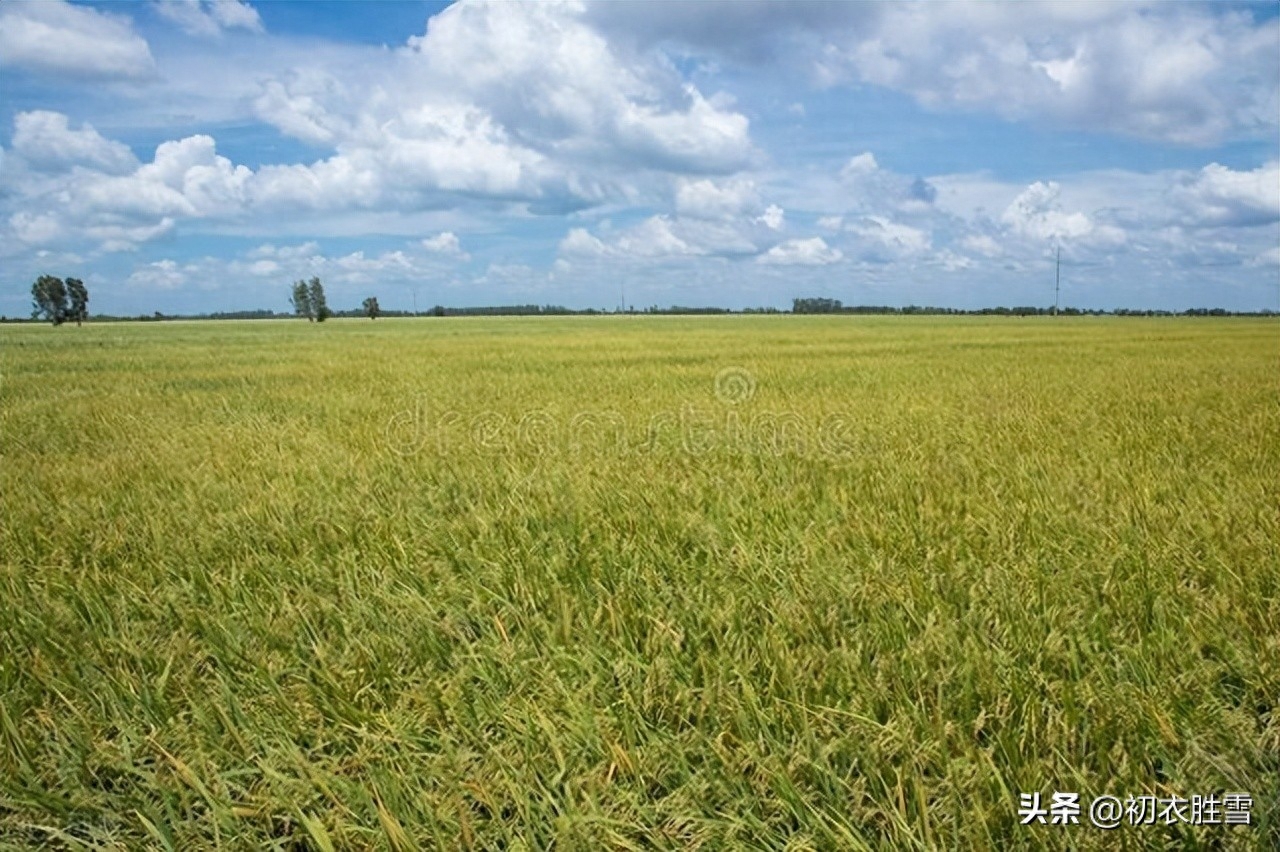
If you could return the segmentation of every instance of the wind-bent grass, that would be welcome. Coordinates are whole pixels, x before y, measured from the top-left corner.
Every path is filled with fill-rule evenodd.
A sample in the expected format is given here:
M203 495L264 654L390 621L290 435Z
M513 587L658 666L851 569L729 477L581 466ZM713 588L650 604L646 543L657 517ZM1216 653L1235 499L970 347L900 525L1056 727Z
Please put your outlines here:
M1280 830L1280 327L1266 320L610 318L143 324L0 328L0 843L13 847L613 848L1065 848L1270 847ZM1091 828L1018 825L1019 792L1098 795L1253 793L1253 826Z

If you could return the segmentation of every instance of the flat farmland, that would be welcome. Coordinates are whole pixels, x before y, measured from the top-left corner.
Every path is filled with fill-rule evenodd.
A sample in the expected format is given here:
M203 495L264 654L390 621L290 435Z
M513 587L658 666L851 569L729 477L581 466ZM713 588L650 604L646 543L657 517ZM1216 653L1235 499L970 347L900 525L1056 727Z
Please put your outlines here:
M870 317L777 315L135 323L0 327L0 845L60 848L617 849L1270 848L1280 827L1280 325L1268 319ZM1221 795L1251 793L1251 826L1129 825L1108 833L1087 825L1090 799ZM1020 825L1020 794L1080 793L1081 825Z

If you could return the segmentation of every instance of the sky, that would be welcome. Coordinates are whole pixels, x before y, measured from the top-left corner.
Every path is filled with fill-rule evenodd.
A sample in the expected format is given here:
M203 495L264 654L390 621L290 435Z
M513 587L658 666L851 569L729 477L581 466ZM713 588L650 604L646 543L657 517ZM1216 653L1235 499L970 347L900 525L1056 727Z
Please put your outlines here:
M42 273L85 280L95 314L186 313L288 308L291 281L320 276L332 307L346 310L375 295L384 309L531 303L600 308L664 306L788 307L794 297L828 297L855 304L979 307L1053 304L1056 254L1061 253L1062 304L1086 308L1280 310L1280 6L1273 3L906 3L706 2L374 3L177 0L105 4L17 1L0 4L0 315L28 315L31 283Z

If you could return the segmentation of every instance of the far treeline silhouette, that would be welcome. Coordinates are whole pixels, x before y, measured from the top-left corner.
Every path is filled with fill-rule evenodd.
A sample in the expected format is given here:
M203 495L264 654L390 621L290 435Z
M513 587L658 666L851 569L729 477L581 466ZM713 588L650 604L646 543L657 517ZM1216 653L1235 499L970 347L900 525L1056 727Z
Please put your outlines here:
M74 320L77 324L90 319L96 322L126 321L278 319L291 316L304 317L313 322L322 322L331 317L455 317L478 316L598 316L619 314L678 315L780 314L1015 316L1053 316L1054 307L1015 306L968 309L909 305L901 307L868 305L845 306L840 300L824 297L794 298L790 312L769 306L736 310L714 306L694 307L675 305L664 308L654 305L638 310L632 306L625 310L571 309L563 306L534 304L495 306L447 307L436 305L422 312L382 309L376 296L366 297L358 309L338 310L330 309L319 277L294 282L290 297L293 313L280 313L270 309L255 309L167 315L159 311L136 316L88 315L89 293L82 280L41 275L32 286L33 310L30 320L0 316L0 322L50 321L55 326ZM1220 308L1192 308L1182 311L1117 308L1110 310L1063 307L1056 311L1062 316L1217 317L1277 317L1277 312L1267 309L1256 311L1230 311Z

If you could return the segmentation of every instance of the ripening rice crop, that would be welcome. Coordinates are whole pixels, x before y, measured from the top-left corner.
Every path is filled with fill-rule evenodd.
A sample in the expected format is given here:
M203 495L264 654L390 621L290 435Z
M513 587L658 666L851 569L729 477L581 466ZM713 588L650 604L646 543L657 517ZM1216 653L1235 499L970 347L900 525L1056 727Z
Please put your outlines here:
M1270 848L1280 833L1280 327L1270 320L770 317L614 317L122 324L0 328L0 844L6 848L629 849ZM1156 796L1251 792L1252 826L1020 826L1019 793Z

